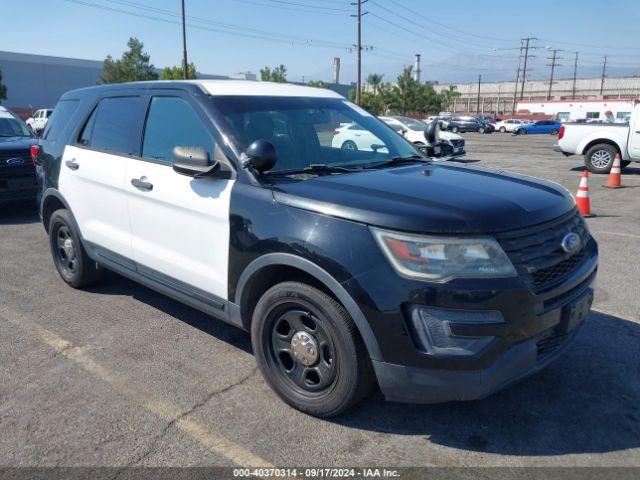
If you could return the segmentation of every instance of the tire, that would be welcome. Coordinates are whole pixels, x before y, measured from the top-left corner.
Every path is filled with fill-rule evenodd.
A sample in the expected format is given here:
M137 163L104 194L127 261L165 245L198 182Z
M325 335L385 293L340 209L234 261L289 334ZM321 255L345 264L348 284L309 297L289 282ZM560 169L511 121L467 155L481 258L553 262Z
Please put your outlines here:
M529 133L525 130L521 130L523 129L517 131L518 133L516 134L521 135L526 135Z
M328 418L343 412L361 400L370 390L374 383L373 369L365 346L353 321L342 305L325 293L307 284L296 282L283 282L269 289L258 301L252 318L251 335L253 348L259 369L267 383L283 401L295 408L312 416ZM298 336L311 337L310 350L306 349L294 356L293 340Z
M358 150L356 143L350 140L348 140L344 142L341 147L344 150Z
M586 153L584 157L585 161L585 167L591 172L597 174L607 174L611 169L615 156L618 152L616 148L609 144L597 144L590 148Z
M49 234L51 251L54 263L59 274L66 283L75 288L81 288L95 283L102 278L102 269L93 261L87 255L69 211L61 208L52 214L49 223Z
M506 133L506 127L502 126L501 128L500 126L499 132L502 133Z
M485 128L483 127L479 127L478 129L478 133L480 134L484 134L485 132Z
M451 128L451 132L457 134L459 131L459 127L455 126Z
M550 136L551 135L553 136L558 134L558 130L551 130L550 132Z

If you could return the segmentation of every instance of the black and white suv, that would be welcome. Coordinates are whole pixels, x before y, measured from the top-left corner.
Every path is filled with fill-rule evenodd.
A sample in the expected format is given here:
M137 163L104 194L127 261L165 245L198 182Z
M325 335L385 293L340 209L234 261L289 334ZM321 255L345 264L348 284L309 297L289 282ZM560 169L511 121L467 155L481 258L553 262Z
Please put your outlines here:
M77 289L98 280L105 267L251 332L254 353L265 380L288 404L314 415L331 417L362 399L376 382L388 400L435 402L481 398L545 366L567 346L589 313L597 264L597 247L568 192L554 183L433 161L373 116L329 90L262 82L193 81L139 83L101 86L68 92L59 102L41 140L36 164L41 181L40 206L55 265L64 281ZM332 143L335 130L346 124L357 124L378 142L369 149L345 149ZM436 122L427 136L431 143L437 136Z

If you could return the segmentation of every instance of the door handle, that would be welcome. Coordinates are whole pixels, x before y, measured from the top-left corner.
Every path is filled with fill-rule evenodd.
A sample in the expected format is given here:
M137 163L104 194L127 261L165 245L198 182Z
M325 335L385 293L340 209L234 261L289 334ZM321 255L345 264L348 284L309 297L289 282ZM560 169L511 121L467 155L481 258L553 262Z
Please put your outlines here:
M80 165L74 160L76 159L66 160L65 164L69 169L74 170L74 171L79 169Z
M153 184L147 181L146 180L146 176L145 178L144 176L139 179L131 179L131 184L136 188L142 191L151 191L153 188Z

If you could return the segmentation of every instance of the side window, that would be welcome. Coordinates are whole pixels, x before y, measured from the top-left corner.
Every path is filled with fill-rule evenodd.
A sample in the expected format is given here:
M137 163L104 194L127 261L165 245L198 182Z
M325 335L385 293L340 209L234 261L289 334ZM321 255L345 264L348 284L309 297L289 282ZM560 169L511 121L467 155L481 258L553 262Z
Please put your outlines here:
M98 108L95 108L92 113L90 117L86 123L79 137L78 142L81 145L85 146L89 146L90 141L97 112Z
M207 150L213 159L215 143L210 133L194 109L183 99L176 97L153 97L149 109L146 121L142 152L143 157L170 163L172 159L172 152L175 146L201 147Z
M81 144L93 149L116 153L129 154L131 134L135 127L135 115L139 97L108 97L102 99L87 122L78 140Z
M43 139L48 140L56 140L69 121L72 116L75 112L79 104L79 100L60 100L53 111L53 113L46 125L43 135Z

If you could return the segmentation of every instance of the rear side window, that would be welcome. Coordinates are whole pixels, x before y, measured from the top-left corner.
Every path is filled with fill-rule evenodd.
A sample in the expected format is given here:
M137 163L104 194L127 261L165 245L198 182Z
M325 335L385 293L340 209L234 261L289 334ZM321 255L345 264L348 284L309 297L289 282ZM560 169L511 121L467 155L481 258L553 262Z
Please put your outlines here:
M93 149L126 154L130 153L130 139L135 126L135 120L139 97L110 97L102 99L87 122L79 138L79 143Z
M60 134L66 126L78 107L80 101L76 100L63 100L59 101L47 123L42 137L47 140L57 140Z
M185 100L175 97L154 97L151 102L147 117L143 143L142 156L168 163L171 162L173 149L177 146L201 147L209 152L210 158L214 157L214 147L215 143L211 135L197 113Z

